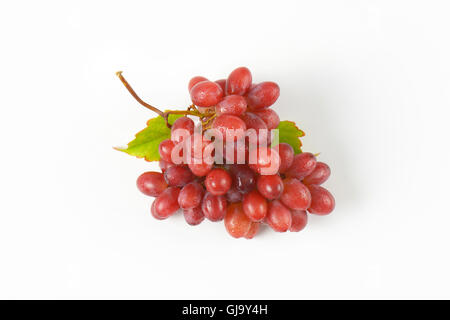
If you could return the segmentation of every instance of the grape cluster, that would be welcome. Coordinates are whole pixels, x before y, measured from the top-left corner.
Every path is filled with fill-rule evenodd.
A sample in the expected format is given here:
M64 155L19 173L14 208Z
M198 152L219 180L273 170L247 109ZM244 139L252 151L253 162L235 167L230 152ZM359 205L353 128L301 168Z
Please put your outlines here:
M211 221L224 221L226 230L235 238L254 238L263 222L278 232L298 232L306 226L308 213L322 215L328 214L334 209L335 201L331 193L320 185L326 181L330 175L330 167L322 162L318 162L312 153L306 152L295 155L292 146L286 143L280 143L276 147L266 146L266 142L270 142L270 137L258 136L257 144L249 142L245 137L229 136L230 129L242 129L269 130L277 128L280 120L276 112L269 108L278 99L280 92L279 86L273 82L252 83L252 75L247 68L241 67L234 70L227 79L218 80L214 82L199 76L191 78L188 87L192 101L196 109L205 114L214 114L210 126L219 132L224 142L234 144L233 152L224 152L220 155L227 161L223 164L201 158L214 141L197 131L193 120L186 116L177 119L171 127L172 137L159 145L160 163L161 172L144 172L137 180L137 186L142 193L156 198L151 207L151 214L157 219L166 219L181 209L188 224L197 226L206 218ZM188 141L193 145L201 145L200 157L194 161L198 154L192 151L189 161L179 164L174 163L172 156L175 147ZM189 137L177 135L177 129L183 129L189 132ZM243 161L237 162L238 154L243 154ZM236 143L239 138L246 140L243 144ZM256 161L248 161L253 157Z

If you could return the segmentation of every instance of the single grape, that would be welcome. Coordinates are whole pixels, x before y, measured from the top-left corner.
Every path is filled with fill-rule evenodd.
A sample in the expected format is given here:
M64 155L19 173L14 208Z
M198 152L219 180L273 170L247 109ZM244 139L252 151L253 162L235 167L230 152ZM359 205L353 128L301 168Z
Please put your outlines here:
M221 134L222 139L226 141L235 141L243 138L245 135L246 126L244 121L238 117L233 115L223 114L215 118L213 122L212 128L217 130L219 134Z
M214 163L208 163L203 161L200 163L196 163L192 162L195 160L192 160L188 165L193 174L199 177L205 176L212 170L213 164Z
M280 163L280 158L278 154L274 149L263 147L258 147L260 148L255 148L249 152L249 167L256 172L262 175L272 175L277 173L279 169Z
M225 94L226 90L226 79L218 79L220 80L216 80L215 83L217 83L222 89Z
M168 216L164 218L158 215L155 210L155 206L156 200L154 201L153 202L151 206L151 213L154 218L159 220L163 220L168 217Z
M251 226L249 230L245 236L246 239L251 239L258 233L261 223L259 222L252 222Z
M290 228L289 231L294 232L298 232L305 228L307 221L308 220L306 211L302 210L295 210L291 212L292 216L292 223Z
M205 218L201 208L201 206L197 206L197 207L183 210L184 217L186 221L189 225L194 226L200 224L204 219Z
M239 95L230 95L225 97L216 105L215 109L217 114L227 114L234 115L238 116L242 114L246 111L247 105L245 98Z
M256 180L255 173L247 165L241 164L234 165L230 165L229 169L233 179L233 185L235 189L242 193L247 193L255 189L256 184Z
M244 139L236 141L228 141L223 144L223 157L227 164L243 164L248 162L249 147L249 143Z
M242 204L244 212L252 221L262 221L265 217L267 213L268 207L266 199L256 190L254 190L246 194L245 193Z
M294 151L291 145L290 145L286 143L280 143L278 146L278 151L280 158L280 163L279 172L281 173L285 173L291 166L293 162L294 156Z
M319 215L326 215L332 212L335 206L335 200L331 193L326 189L320 186L314 185L310 185L308 188L311 194L311 200L312 198L311 204L308 210L311 213Z
M183 134L188 133L190 134L188 135L193 135L195 126L193 120L185 116L179 118L172 124L171 131L171 140L177 143L181 142L183 137ZM188 132L180 132L182 128Z
M273 175L259 176L257 180L257 188L260 194L269 200L273 200L278 199L281 195L284 188L282 178L277 174Z
M260 117L255 114L250 112L243 113L240 117L244 122L248 131L250 128L255 130L257 136L257 140L255 141L250 140L251 143L256 143L261 144L265 143L266 145L270 145L270 134L268 131L267 125L266 124ZM264 130L265 132L263 133L259 130Z
M220 196L214 195L209 192L206 192L203 198L202 203L202 211L206 218L213 222L223 220L226 213L227 207L227 201L224 196Z
M181 190L178 197L178 202L181 208L184 209L190 209L196 207L200 205L203 197L204 190L201 184L197 182L194 181L185 185Z
M265 108L273 105L278 98L280 93L280 88L276 83L272 82L263 82L258 84L250 90L247 96L247 100L250 110L257 110Z
M158 196L154 202L154 211L156 216L164 219L168 217L174 213L179 209L178 198L179 193L181 188L174 187L170 187L165 190Z
M166 139L168 140L165 140L160 143L158 148L161 159L166 160L164 161L172 162L172 158L171 153L175 146L175 144L172 140Z
M305 177L312 173L316 165L316 158L312 153L306 152L295 155L292 164L286 173L289 177L294 177L301 180Z
M189 145L186 145L186 144L190 144L190 152L192 157L199 159L207 160L208 156L206 151L211 149L207 147L211 144L211 141L201 134L199 133L195 133L185 142L185 149L186 147L187 149ZM214 146L209 146L212 147Z
M226 82L226 94L229 95L235 94L242 95L246 94L252 83L252 77L251 73L248 68L244 67L239 67L231 72Z
M194 179L194 177L192 173L187 166L183 165L178 165L168 168L164 173L164 177L167 183L171 186L176 186L180 187L185 185L190 182Z
M268 212L265 220L268 225L275 231L280 232L286 232L291 227L292 221L292 216L290 210L285 206L278 200L273 200L275 201L270 202Z
M209 81L202 81L193 86L190 92L191 99L194 104L200 107L208 107L215 106L222 98L224 94L221 88L217 83Z
M231 187L226 194L226 198L228 202L233 203L241 202L243 197L243 194L233 187Z
M252 222L245 214L241 203L234 203L228 206L226 214L224 223L225 227L228 232L232 237L237 238L243 237L247 235L252 225Z
M205 182L206 190L215 195L223 195L227 193L231 186L232 180L229 174L225 169L217 168L210 171L206 177Z
M200 76L195 76L189 81L188 88L189 93L191 90L197 83L205 81L208 81L208 79L204 77Z
M138 177L137 182L137 186L140 191L146 195L150 196L155 197L159 196L168 186L168 185L164 179L164 175L159 172L145 172Z
M328 165L322 162L317 162L317 163L313 171L307 176L303 179L303 183L307 185L319 185L323 183L329 178L331 171Z
M175 166L175 164L171 162L166 161L161 159L160 161L159 159L159 166L162 172L163 173L169 168L173 166Z
M310 207L311 201L311 195L307 187L298 180L293 178L288 178L283 181L284 189L280 199L283 203L285 205L291 209L296 210L305 210Z
M273 110L269 108L268 108L253 112L258 116L264 121L267 126L268 130L276 129L280 123L280 119L277 113Z

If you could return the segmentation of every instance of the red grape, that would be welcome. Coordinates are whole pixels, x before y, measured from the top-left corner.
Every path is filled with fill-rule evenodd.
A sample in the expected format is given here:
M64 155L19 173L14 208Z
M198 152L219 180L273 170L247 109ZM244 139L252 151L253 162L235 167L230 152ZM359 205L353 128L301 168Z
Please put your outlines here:
M291 209L296 210L306 210L310 206L311 202L311 195L307 187L298 180L293 178L288 178L283 181L284 186L284 190L280 198L284 205L285 205Z
M195 126L193 120L185 116L179 118L172 124L171 131L171 140L177 143L181 142L182 140L183 134L188 133L190 134L188 135L193 135ZM183 129L187 131L188 132L181 132L176 130Z
M248 93L247 97L248 105L251 110L257 110L265 108L273 105L278 98L280 93L279 87L276 83L272 82L263 82L258 84Z
M193 86L190 92L192 102L196 105L200 107L208 107L215 106L222 98L224 94L221 88L217 83L209 81L202 81Z
M178 197L178 202L181 208L184 209L190 209L196 207L200 205L203 197L204 190L201 184L197 182L193 182L186 184L181 190Z
M167 161L161 159L160 161L159 159L159 166L163 174L168 168L169 168L173 166L175 166L175 164L171 162Z
M236 188L232 187L231 187L226 194L226 198L228 202L232 203L241 202L243 197L242 193L237 190Z
M178 165L168 168L164 173L164 177L167 182L170 186L176 186L180 187L185 185L190 182L194 179L194 177L192 173L187 166L183 165Z
M331 171L328 165L322 162L317 162L315 169L307 176L303 179L303 183L307 185L319 185L323 183L329 178Z
M270 135L268 131L267 125L265 123L260 117L255 114L250 112L246 112L240 116L241 118L244 122L246 126L247 130L252 129L254 129L257 136L257 141L251 141L251 138L250 141L252 143L256 143L260 144L265 143L270 144ZM259 130L265 130L265 136L261 136L264 134ZM263 137L267 137L264 140Z
M275 200L269 203L269 209L265 220L268 225L275 231L280 232L286 232L291 227L292 221L292 216L290 210L285 206L278 200Z
M171 154L174 147L175 147L175 143L171 140L167 139L168 140L165 140L160 143L158 148L161 159L166 160L164 161L172 162L172 158Z
M239 95L230 95L225 97L216 105L215 109L217 114L229 114L238 116L244 113L247 107L247 104L246 99Z
M291 145L290 145L286 143L280 143L278 146L278 151L280 158L280 165L279 172L281 173L285 173L291 166L293 162L294 156L294 151Z
M268 207L266 199L256 190L254 190L249 193L244 195L242 204L244 212L252 221L260 221L264 219L267 213L267 209Z
M256 184L256 180L255 173L246 165L232 165L228 168L230 168L230 172L233 178L233 185L239 192L243 193L247 193L251 191L255 188Z
M286 173L289 176L294 177L301 180L305 177L312 173L316 165L316 158L312 153L306 152L299 154L295 155L292 164Z
M229 234L235 238L239 238L247 235L252 225L252 222L245 214L241 203L235 203L228 206L226 214L224 223L227 230Z
M246 128L245 122L237 116L225 114L222 114L215 118L213 122L212 128L217 130L225 141L235 141L244 137Z
M276 129L280 123L280 119L277 113L273 110L269 108L265 109L253 112L262 119L266 124L269 130Z
M197 207L183 210L184 217L186 221L189 225L194 226L200 224L204 219L205 218L201 208L201 206L197 206Z
M259 176L257 182L257 188L260 194L269 200L273 200L278 199L281 195L284 188L282 178L277 174L273 175Z
M225 94L226 90L226 79L218 79L220 80L216 80L215 83L217 83L222 89Z
M308 220L306 211L302 210L295 210L291 212L292 216L292 223L290 228L289 231L294 232L298 232L302 230L306 225Z
M251 226L249 230L245 236L246 239L251 239L256 235L259 230L260 226L261 223L257 222L252 222Z
M211 170L213 166L213 164L212 163L208 163L204 161L203 160L200 164L192 162L195 160L192 160L188 165L193 174L200 177L202 176L206 176Z
M231 186L232 180L228 172L221 168L217 168L210 171L206 177L205 182L206 190L215 195L223 195L227 193Z
M189 81L188 88L189 93L191 90L197 83L205 81L208 81L208 79L204 77L200 76L195 76Z
M311 204L308 210L311 213L319 215L326 215L332 212L335 206L335 200L331 193L326 189L320 186L313 185L308 186L311 196L311 200L312 198Z
M174 213L179 209L178 198L179 193L181 188L173 187L169 187L158 196L154 202L154 209L155 215L163 219L168 217Z
M277 152L274 149L263 147L253 149L249 153L249 167L256 172L262 175L272 175L277 173L279 169L280 163L280 158Z
M251 73L249 69L245 67L239 67L231 72L226 82L226 94L229 95L235 94L239 95L243 95L247 92L250 87L252 83L252 77Z
M217 196L210 193L206 192L203 198L202 203L202 211L206 218L213 222L222 220L226 214L227 206L227 199L223 196Z
M138 177L137 182L137 186L140 191L146 195L150 196L155 197L159 196L168 186L166 182L162 173L158 172L145 172Z
M245 139L241 139L237 141L226 141L223 145L223 156L227 164L242 164L248 162L249 145Z
M168 217L166 217L164 218L158 215L155 210L155 206L156 200L154 201L153 202L151 206L151 213L154 218L159 220L163 220Z

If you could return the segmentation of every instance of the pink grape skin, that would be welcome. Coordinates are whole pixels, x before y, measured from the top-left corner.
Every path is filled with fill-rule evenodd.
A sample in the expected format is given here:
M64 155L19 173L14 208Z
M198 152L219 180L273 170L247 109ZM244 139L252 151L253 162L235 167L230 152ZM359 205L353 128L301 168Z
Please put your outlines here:
M212 193L214 195L223 195L227 193L231 186L232 180L229 174L225 169L217 168L210 171L206 177L205 182L205 186L208 192Z
M301 180L305 177L312 173L316 165L316 158L312 153L306 152L295 155L291 167L286 171L287 176L294 177Z
M182 136L178 133L177 135L177 130L179 129L183 129L189 132L190 135L193 135L195 126L193 120L185 116L179 118L172 124L171 133L171 140L175 142L176 143L178 143L182 141Z
M257 222L252 222L251 226L249 230L245 236L246 239L251 239L258 233L261 223Z
M151 206L151 213L154 218L158 220L163 220L168 217L168 216L164 218L159 216L156 212L155 209L155 204L156 200L154 201L153 202Z
M249 156L250 161L254 161L255 158L257 163L250 163L249 167L256 172L262 175L272 175L277 173L279 169L280 163L280 158L277 152L270 148L263 147L261 148L256 148L250 151Z
M189 168L184 165L178 165L168 168L164 173L164 177L169 186L176 186L180 187L185 185L190 182L194 179L194 175L192 173L189 169Z
M224 94L221 88L217 83L209 81L200 82L193 86L190 92L191 99L194 104L200 107L208 107L215 106L222 98Z
M196 207L200 205L203 197L204 190L200 183L196 182L193 182L186 184L181 190L178 197L178 202L181 208L184 209L190 209Z
M234 203L228 206L225 218L224 224L226 229L231 236L235 238L240 238L246 236L249 232L252 225L252 221L246 216L243 210L241 203Z
M279 172L281 173L285 173L291 166L293 162L294 158L294 151L291 145L290 145L286 143L280 143L278 146L278 151L280 158L280 163Z
M208 79L204 77L200 76L195 76L189 81L188 88L189 93L191 90L197 83L205 81L208 81Z
M245 139L238 141L229 141L223 144L223 156L227 164L241 164L246 163L248 162L249 146L249 145ZM227 151L227 148L230 143L231 145L231 149ZM239 158L238 156L239 153Z
M260 136L260 130L267 130L268 130L267 125L265 123L260 117L255 114L250 112L243 113L240 117L244 122L248 131L248 129L253 129L255 130L258 137L258 141L257 139L258 144L260 143L267 142L268 146L270 143L270 132L266 131L268 133L266 135L267 139L265 142Z
M225 97L217 104L215 108L216 112L218 115L223 114L227 114L239 116L245 112L247 107L247 103L245 99L241 96L237 95L230 95Z
M310 185L308 188L311 194L312 201L308 211L313 214L322 215L326 215L332 212L335 206L335 200L331 193L326 189L320 186L314 185Z
M292 222L291 226L289 230L291 232L298 232L305 228L308 219L306 211L302 210L295 210L291 212L292 216Z
M251 73L249 69L245 67L239 67L231 72L226 82L226 94L229 95L235 94L242 95L246 94L252 83L252 77Z
M259 176L257 182L257 188L260 194L269 200L273 200L278 199L281 195L284 189L283 181L277 173L276 175L269 175Z
M187 209L183 209L183 214L186 221L189 225L193 226L198 225L203 221L205 217L202 211L201 206L196 206L198 207Z
M175 166L175 164L171 162L166 161L161 159L160 161L159 159L159 166L162 172L163 173L169 168L173 166Z
M190 136L189 140L191 149L191 157L194 157L198 159L203 159L205 155L205 150L211 142L210 140L206 139L206 137L199 133L194 133L194 134ZM185 142L188 143L188 141Z
M269 130L276 129L280 123L280 119L277 113L273 110L269 108L265 109L253 112L258 116L264 121L267 126Z
M247 193L255 189L256 185L256 180L255 173L247 165L241 164L236 164L229 167L230 172L233 179L233 185L236 190L242 193Z
M225 94L226 90L226 79L218 79L220 80L216 80L215 83L217 83L222 89Z
M231 187L226 194L226 198L228 202L233 203L241 202L243 197L243 194L233 187Z
M166 139L168 140L165 140L160 143L158 148L161 159L162 159L168 162L172 162L172 158L171 155L172 151L175 146L175 144L172 140Z
M217 130L225 141L235 141L244 137L245 131L247 128L244 121L238 117L233 115L223 114L215 118L213 122L212 128ZM227 130L241 130L238 132L230 132Z
M311 204L311 196L310 192L307 187L298 180L293 178L287 178L283 180L284 188L283 192L280 198L283 204L289 208L295 210L306 210Z
M322 162L317 162L317 163L314 170L307 176L303 179L303 183L307 185L319 185L323 183L329 178L331 171L328 165Z
M255 222L262 221L266 217L268 206L266 199L256 190L254 190L249 193L244 195L242 204L243 206L244 212L251 220Z
M278 98L280 93L280 88L276 83L272 82L263 82L258 84L251 90L249 92L247 96L247 100L250 110L257 110L269 107L269 106L273 105Z
M193 163L194 160L192 160L191 163L188 164L189 169L191 170L193 174L199 177L205 176L212 170L213 166L212 162L211 164L210 164L203 161L201 163L197 164L198 163Z
M137 182L137 186L140 191L144 194L149 196L156 197L160 195L168 186L168 185L164 179L164 175L159 172L145 172L138 177Z
M206 218L214 222L222 220L225 216L227 209L227 199L223 196L217 196L210 193L206 192L203 198L201 206L202 207L202 211Z
M268 212L265 221L274 231L279 232L286 232L291 227L292 223L292 216L290 210L285 206L278 200L273 200L275 201L270 202Z
M180 208L178 202L178 196L181 188L173 187L168 187L154 202L154 207L155 215L163 219L168 217L174 213Z

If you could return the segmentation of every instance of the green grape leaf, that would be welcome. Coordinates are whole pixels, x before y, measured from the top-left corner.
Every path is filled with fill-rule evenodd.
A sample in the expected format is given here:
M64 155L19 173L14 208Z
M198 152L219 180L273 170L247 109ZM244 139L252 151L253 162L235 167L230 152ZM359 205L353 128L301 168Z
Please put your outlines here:
M279 130L277 132L279 140L279 143L287 143L293 147L295 154L303 153L301 149L302 144L299 138L305 135L303 131L298 128L294 122L290 121L281 121L277 129Z
M148 161L156 161L160 160L160 157L158 149L160 143L166 139L170 139L171 133L170 129L166 126L164 118L159 116L151 119L147 123L147 127L135 135L135 139L133 141L129 142L127 148L115 148L116 150L121 151L138 158L143 158ZM171 114L169 117L169 123L172 124L177 119L184 115L177 115Z

